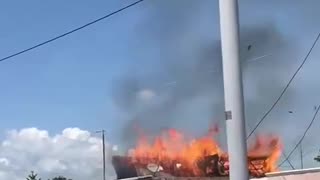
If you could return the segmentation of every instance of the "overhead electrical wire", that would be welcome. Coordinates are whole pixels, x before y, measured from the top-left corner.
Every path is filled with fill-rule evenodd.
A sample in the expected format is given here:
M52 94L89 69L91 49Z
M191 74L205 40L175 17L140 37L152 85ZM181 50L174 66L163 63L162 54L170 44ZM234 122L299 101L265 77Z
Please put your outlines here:
M250 137L260 125L266 118L276 106L287 90L298 73L302 68L308 59L311 53L318 41L320 36L320 33L319 33L312 45L307 54L300 65L295 72L288 82L284 89L282 91L280 95L272 105L269 109L263 116L260 120L251 131L247 137L247 141Z
M78 31L83 29L98 22L110 17L125 10L142 2L146 0L139 0L132 3L113 12L106 15L95 20L85 24L79 27L62 34L50 39L40 43L28 48L7 56L0 59L0 62L3 61L10 59L14 57L22 54L37 48L47 44L64 37ZM290 85L295 77L302 68L305 63L308 59L308 58L320 37L320 32L317 37L309 51L304 59L289 81L286 86L283 90L280 95L274 103L270 108L264 115L252 130L247 137L247 141L250 137L265 119L275 107L278 103L287 90Z
M290 166L294 171L295 169L293 165L289 159L289 158L286 157L288 157L284 151L283 150L282 154L285 158L286 159L287 159L287 161Z
M79 27L62 34L57 36L53 38L40 43L26 49L20 51L8 56L4 57L0 59L0 62L3 61L10 59L14 57L22 54L37 48L47 44L64 37L78 31L96 23L110 17L127 9L140 3L144 1L145 0L138 0L128 5L110 13L104 16L90 22L83 25Z
M289 160L290 157L293 153L298 147L301 143L305 137L309 130L312 126L316 118L320 108L320 106L318 106L314 115L311 121L306 129L303 134L303 135L298 142L286 157L278 166L279 167L285 163L285 162Z

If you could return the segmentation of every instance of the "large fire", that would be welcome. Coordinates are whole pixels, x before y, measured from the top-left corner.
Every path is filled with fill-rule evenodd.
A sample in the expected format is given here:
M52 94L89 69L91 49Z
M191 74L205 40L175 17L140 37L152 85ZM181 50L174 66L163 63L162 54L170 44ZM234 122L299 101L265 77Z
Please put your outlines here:
M133 160L135 164L141 164L145 165L149 163L160 164L162 169L168 169L172 172L172 168L176 169L180 169L180 175L187 176L201 176L209 174L209 170L205 164L211 161L216 157L218 158L217 166L219 166L218 171L227 175L229 167L228 162L228 155L220 147L217 141L213 139L218 132L218 128L211 128L206 135L199 138L188 138L181 132L174 129L170 129L163 132L158 136L150 140L147 136L141 135L137 142L137 146L129 152L129 155ZM255 141L248 149L248 162L249 166L248 168L251 173L256 176L262 175L268 172L272 172L277 171L277 162L281 154L281 144L279 138L275 136L257 136ZM175 167L171 167L173 163Z

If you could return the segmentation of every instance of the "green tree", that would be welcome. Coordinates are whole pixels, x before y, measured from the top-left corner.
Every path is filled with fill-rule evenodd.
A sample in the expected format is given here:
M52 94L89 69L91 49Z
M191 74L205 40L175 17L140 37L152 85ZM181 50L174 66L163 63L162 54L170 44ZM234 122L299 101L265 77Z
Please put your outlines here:
M38 175L33 172L35 171L31 171L31 174L27 176L29 177L25 178L28 180L41 180L41 178L37 178Z
M315 161L320 162L320 149L318 154L314 159Z

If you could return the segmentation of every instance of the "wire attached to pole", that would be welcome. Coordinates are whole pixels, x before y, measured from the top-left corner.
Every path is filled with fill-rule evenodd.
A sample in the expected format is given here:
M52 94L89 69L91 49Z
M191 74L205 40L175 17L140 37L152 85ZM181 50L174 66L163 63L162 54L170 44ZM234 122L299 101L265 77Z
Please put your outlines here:
M320 106L318 106L316 111L311 121L305 131L303 135L296 145L295 146L290 152L288 155L278 166L279 167L287 161L293 153L299 146L305 137L309 130L312 126L315 120L320 109Z
M302 62L293 75L290 79L285 87L282 91L280 95L277 99L269 109L263 116L253 129L251 131L247 137L247 140L252 136L255 131L265 119L271 112L275 107L283 96L287 90L298 73L302 68L308 59L311 53L318 41L320 37L320 33L319 33L310 49L309 50L307 54Z

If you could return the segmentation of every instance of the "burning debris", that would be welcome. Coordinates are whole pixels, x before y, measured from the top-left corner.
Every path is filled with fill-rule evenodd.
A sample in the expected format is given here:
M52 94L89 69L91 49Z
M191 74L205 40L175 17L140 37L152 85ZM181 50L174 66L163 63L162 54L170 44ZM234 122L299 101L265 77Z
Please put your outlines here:
M146 136L141 135L135 148L129 151L129 155L125 157L117 156L113 156L113 164L119 179L124 178L147 175L162 176L165 174L176 177L208 177L229 176L229 165L228 154L222 151L218 144L213 138L216 134L218 132L216 128L212 128L205 136L195 139L188 139L179 131L172 129L165 131L159 136L151 140ZM258 136L254 144L249 148L248 155L248 171L252 177L261 177L265 175L265 173L277 171L277 162L281 154L281 144L279 138L275 137L268 137Z

